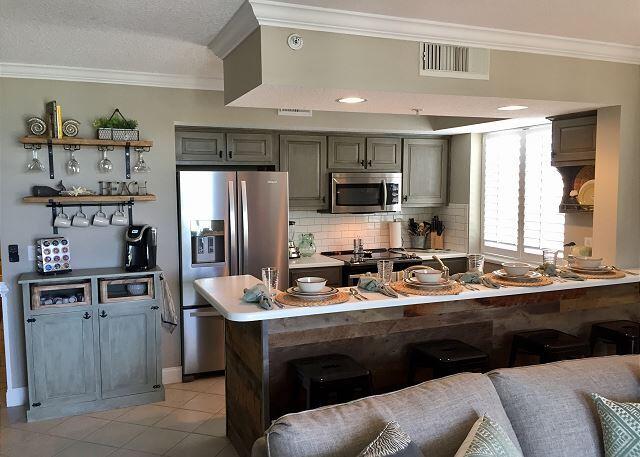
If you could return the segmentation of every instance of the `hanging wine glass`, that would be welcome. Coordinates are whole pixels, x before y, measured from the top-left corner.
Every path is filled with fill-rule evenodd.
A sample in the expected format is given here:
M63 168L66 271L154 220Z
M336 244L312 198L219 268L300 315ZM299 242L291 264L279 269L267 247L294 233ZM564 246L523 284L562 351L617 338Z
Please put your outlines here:
M110 173L113 169L113 163L107 157L107 153L106 149L102 149L102 158L98 163L98 170L102 173Z
M75 159L73 151L70 151L70 159L66 164L66 170L67 174L72 175L79 174L80 172L80 167L79 162Z
M44 172L45 168L43 164L38 158L38 153L36 148L32 149L32 160L28 163L26 167L28 172Z
M151 168L145 161L143 155L143 150L142 149L138 150L137 149L138 154L138 158L136 163L134 164L133 168L133 172L138 173L144 173L148 172L152 169Z

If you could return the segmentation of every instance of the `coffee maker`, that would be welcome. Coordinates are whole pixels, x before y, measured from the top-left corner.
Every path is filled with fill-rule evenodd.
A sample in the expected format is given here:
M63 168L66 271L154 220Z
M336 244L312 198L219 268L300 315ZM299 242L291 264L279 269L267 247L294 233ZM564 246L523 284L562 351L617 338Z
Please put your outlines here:
M148 225L131 225L127 230L125 236L125 270L130 271L144 271L152 269L156 267L157 242L157 229Z

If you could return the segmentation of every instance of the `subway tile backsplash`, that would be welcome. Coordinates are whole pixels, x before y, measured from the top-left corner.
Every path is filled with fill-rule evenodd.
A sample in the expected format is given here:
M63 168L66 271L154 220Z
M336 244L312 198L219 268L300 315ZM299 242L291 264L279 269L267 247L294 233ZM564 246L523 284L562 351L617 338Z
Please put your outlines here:
M403 222L403 239L406 239L406 229L409 218L414 218L418 221L429 221L434 215L438 215L445 225L445 248L460 252L468 252L468 207L464 204L450 204L449 206L438 208L404 208L400 213L378 213L362 215L354 214L341 215L335 214L325 214L312 211L290 211L290 219L296 222L295 229L297 236L301 233L313 233L318 252L338 250L352 250L354 238L362 238L365 248L389 248L389 242L388 221L398 220Z

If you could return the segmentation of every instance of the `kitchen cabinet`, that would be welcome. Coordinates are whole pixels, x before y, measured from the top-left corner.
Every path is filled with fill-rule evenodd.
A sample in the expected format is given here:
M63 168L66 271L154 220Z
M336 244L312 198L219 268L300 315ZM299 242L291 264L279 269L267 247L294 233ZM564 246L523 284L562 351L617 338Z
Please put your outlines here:
M94 352L94 312L82 310L60 313L40 315L28 318L26 333L30 350L28 369L31 374L29 383L30 395L30 406L35 407L42 405L57 407L73 403L91 401L98 398L98 384L96 380L97 367Z
M289 209L312 209L320 210L328 208L327 140L325 136L319 135L280 135L280 171L289 171Z
M27 415L29 421L72 415L113 408L164 401L164 391L161 380L160 339L160 313L161 299L157 296L136 300L137 296L131 296L128 302L123 292L121 301L106 304L100 299L98 291L100 282L130 279L135 281L152 277L154 291L160 290L160 268L142 272L127 272L119 268L98 269L76 270L62 277L44 277L34 273L25 273L17 280L22 289L29 397ZM82 305L33 304L32 295L44 286L61 286L49 288L49 294L75 294L75 285L90 283L90 297L85 297Z
M403 206L434 207L446 205L448 196L448 139L441 139L408 138L403 140L402 169L403 173L402 202Z
M226 158L226 149L225 134L220 132L202 132L178 131L176 134L176 160L179 162L195 162L218 163L225 162Z
M338 266L336 267L326 267L304 268L289 269L289 282L290 286L294 286L296 284L296 280L300 278L309 276L320 277L327 279L327 286L340 287L342 286L342 267Z
M362 170L366 168L366 153L365 149L366 145L364 136L329 136L327 140L328 144L328 166L329 170L334 171Z
M273 162L274 155L273 148L273 135L270 133L227 133L226 138L226 149L227 161L235 163L269 163Z
M102 398L107 398L135 394L153 390L154 385L160 384L157 366L157 352L159 345L157 339L156 330L159 326L159 311L158 306L128 302L110 305L100 306L98 315L99 329L100 368L102 391Z
M402 149L401 138L383 137L368 137L366 140L366 149L367 169L389 171L401 171Z
M551 117L552 123L552 166L566 166L591 165L595 163L596 151L596 141L597 119L596 112L593 111L589 112L561 116Z
M177 130L175 144L176 152L176 160L178 164L192 165L233 165L240 164L273 165L277 164L274 147L274 133L261 133L230 131L186 130Z

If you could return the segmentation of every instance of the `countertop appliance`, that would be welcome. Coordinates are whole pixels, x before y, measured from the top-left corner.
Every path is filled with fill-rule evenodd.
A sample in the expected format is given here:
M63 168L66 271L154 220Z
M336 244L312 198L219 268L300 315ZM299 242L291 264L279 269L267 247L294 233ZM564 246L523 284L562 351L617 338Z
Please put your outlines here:
M395 212L401 210L401 195L402 173L331 173L331 213L361 213L384 212Z
M382 248L377 249L364 250L360 253L356 255L353 251L335 251L323 252L320 254L346 262L342 268L342 286L349 286L357 283L358 276L366 272L377 273L377 260L394 260L393 271L400 271L412 266L422 264L422 259L409 253L397 252Z
M289 230L288 251L288 255L289 259L296 259L301 257L300 251L295 242L295 221L289 221Z
M148 225L130 225L125 234L125 271L145 271L156 267L157 245L157 229Z
M288 174L284 172L254 171L207 171L185 170L177 173L179 197L182 347L183 378L188 379L196 374L224 370L224 319L194 291L193 281L199 278L246 274L261 278L261 269L270 265L279 269L279 289L288 288Z

